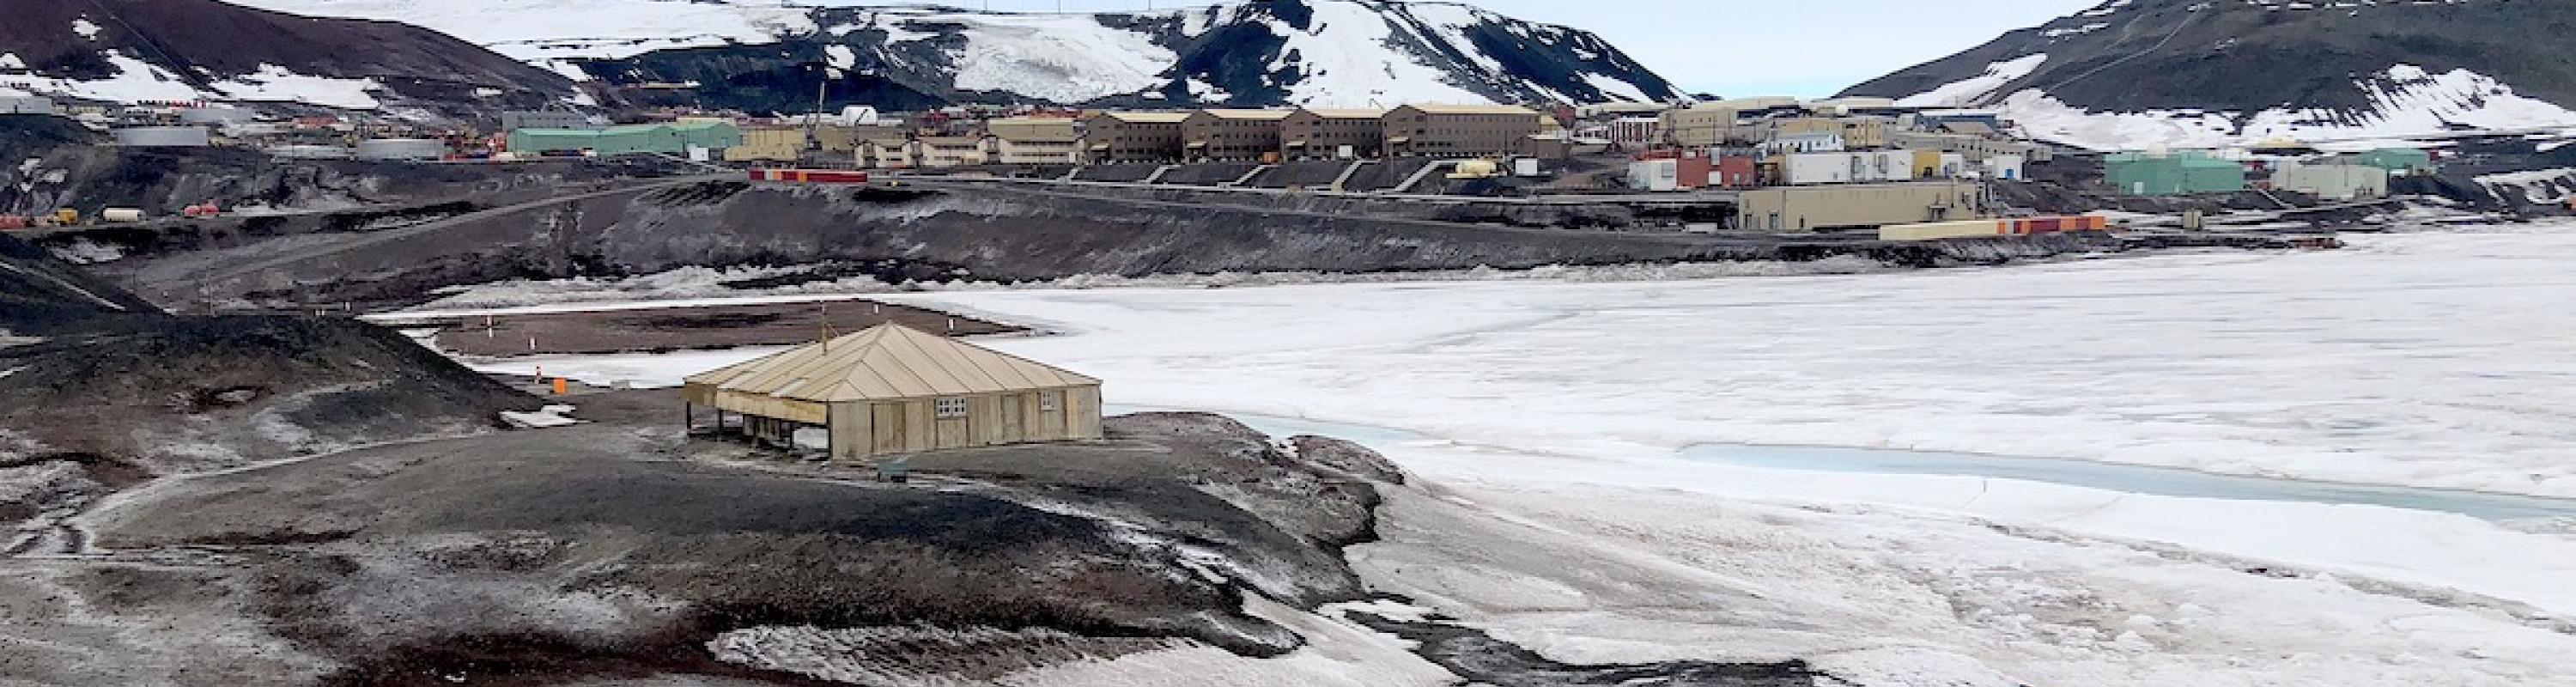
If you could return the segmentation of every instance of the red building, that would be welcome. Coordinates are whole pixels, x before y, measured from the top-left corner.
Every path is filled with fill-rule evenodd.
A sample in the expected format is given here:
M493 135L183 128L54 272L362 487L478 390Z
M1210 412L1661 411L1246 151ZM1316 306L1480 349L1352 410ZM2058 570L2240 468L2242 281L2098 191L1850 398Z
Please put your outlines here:
M1757 162L1752 158L1745 156L1722 156L1716 158L1711 185L1729 188L1749 188L1759 185Z

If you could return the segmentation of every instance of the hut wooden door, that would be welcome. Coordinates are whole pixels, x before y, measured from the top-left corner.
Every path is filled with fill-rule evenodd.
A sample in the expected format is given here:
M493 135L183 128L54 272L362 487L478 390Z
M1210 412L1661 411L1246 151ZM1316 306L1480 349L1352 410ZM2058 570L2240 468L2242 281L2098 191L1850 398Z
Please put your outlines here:
M906 439L908 425L904 403L896 402L872 403L872 440L873 452L879 454L904 452L908 450Z
M1000 409L998 425L991 434L1000 442L1015 442L1026 441L1029 437L1025 420L1026 406L1031 402L1027 394L1015 394L997 398Z

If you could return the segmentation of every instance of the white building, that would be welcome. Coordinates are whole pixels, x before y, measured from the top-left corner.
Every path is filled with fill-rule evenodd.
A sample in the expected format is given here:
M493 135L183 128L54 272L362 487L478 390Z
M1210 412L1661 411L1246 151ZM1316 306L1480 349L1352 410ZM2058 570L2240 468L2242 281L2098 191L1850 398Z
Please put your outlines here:
M2272 181L2273 188L2304 193L2330 200L2348 200L2383 197L2388 194L2389 172L2385 168L2355 164L2319 164L2285 161L2274 166Z
M1911 181L1916 178L1913 151L1865 151L1861 152L1832 152L1794 153L1785 156L1782 167L1783 180L1790 185Z

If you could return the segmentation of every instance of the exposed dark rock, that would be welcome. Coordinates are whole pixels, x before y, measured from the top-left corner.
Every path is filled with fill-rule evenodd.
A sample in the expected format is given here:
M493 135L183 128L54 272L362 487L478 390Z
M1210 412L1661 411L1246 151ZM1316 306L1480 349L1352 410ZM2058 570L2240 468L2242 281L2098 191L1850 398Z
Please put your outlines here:
M964 10L817 9L813 16L820 27L858 27L847 31L782 36L777 43L661 50L621 59L573 61L583 70L611 84L700 83L690 99L703 106L762 112L794 112L812 108L819 65L831 63L834 47L855 58L841 65L829 89L827 110L860 103L888 110L916 110L956 103L1032 103L1044 99L1021 94L960 88L957 50L971 41L971 26L947 18L974 13ZM1631 98L1629 93L1603 91L1596 78L1625 82L1650 99L1675 97L1673 86L1592 33L1480 12L1452 38L1432 15L1402 3L1367 0L1363 4L1394 31L1384 48L1389 59L1422 61L1447 84L1493 100L1507 102L1596 102ZM1313 0L1271 0L1152 13L1095 15L1101 25L1139 33L1177 56L1153 87L1065 104L1159 107L1210 105L1261 106L1287 104L1292 88L1321 76L1309 57L1288 49L1283 31L1368 31L1375 27L1324 25L1314 19ZM889 27L931 37L888 44ZM639 103L664 96L628 89ZM1482 59L1498 65L1500 72L1487 71Z
M575 94L566 78L501 56L475 45L425 29L397 23L301 17L237 6L213 0L10 0L8 21L0 24L0 53L13 54L38 76L85 80L107 79L121 73L110 54L144 61L203 91L216 82L257 73L270 64L302 75L346 79L375 79L391 98L463 115L500 107L538 107ZM73 28L81 20L98 27L95 37L84 37Z
M2072 105L2099 111L2194 110L2247 113L2276 108L2317 108L2340 112L2329 118L2351 122L2381 104L2364 86L2389 87L2385 74L2394 65L2413 65L2437 74L2463 68L2498 80L2524 95L2563 104L2576 103L2576 65L2558 57L2576 30L2576 4L2503 0L2367 3L2354 5L2158 0L2124 0L2008 34L1982 46L1854 86L1846 94L1903 97L1983 74L1988 64L2039 53L2050 56L2038 69L1995 92L1999 96L2034 87Z

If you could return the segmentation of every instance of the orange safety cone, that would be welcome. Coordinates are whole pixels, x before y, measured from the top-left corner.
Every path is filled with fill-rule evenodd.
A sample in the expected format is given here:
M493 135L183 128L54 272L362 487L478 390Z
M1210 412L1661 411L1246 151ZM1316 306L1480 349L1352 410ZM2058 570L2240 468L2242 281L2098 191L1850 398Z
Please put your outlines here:
M552 379L552 390L554 394L559 395L567 394L568 389L568 379L560 376Z

